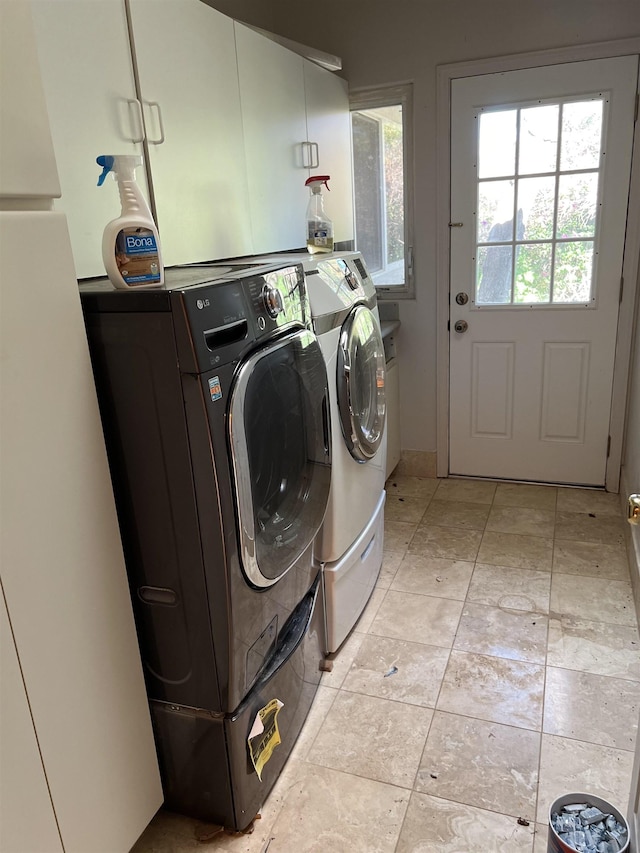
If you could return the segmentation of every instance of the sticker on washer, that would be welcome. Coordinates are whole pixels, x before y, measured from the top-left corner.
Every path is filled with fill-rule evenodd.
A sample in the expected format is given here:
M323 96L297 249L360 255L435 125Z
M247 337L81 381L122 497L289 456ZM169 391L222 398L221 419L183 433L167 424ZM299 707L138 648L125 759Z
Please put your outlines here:
M247 741L252 762L260 781L262 781L262 770L271 757L275 749L281 742L277 719L278 714L284 703L275 698L258 711Z
M215 401L223 397L219 376L214 376L208 380L210 395L212 401Z

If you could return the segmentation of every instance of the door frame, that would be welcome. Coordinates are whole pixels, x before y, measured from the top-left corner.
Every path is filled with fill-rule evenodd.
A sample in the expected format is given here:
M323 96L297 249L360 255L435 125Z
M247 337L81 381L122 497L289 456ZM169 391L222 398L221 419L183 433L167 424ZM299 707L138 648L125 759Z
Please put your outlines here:
M451 81L457 78L512 71L564 63L629 55L640 55L640 37L627 39L440 65L437 69L437 128L436 151L437 173L436 200L437 222L436 232L437 328L437 477L449 476L449 344L450 230L449 226L451 159L450 149L451 105ZM640 120L635 122L628 212L622 274L624 281L619 311L610 421L610 452L607 460L605 486L607 491L618 492L623 448L630 361L634 332L634 321L640 263Z

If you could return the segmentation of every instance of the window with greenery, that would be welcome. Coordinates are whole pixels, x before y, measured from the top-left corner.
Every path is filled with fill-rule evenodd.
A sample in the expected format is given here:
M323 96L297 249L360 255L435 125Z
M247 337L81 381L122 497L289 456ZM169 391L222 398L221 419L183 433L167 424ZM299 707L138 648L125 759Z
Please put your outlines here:
M412 244L410 152L411 138L411 85L355 91L351 96L351 120L352 130L356 248L362 253L373 281L379 289L388 291L394 295L412 295L413 284L412 277L413 249Z
M476 252L476 305L587 304L594 301L593 270L597 249L601 148L606 102L602 95L592 97L481 111L478 116L477 225Z

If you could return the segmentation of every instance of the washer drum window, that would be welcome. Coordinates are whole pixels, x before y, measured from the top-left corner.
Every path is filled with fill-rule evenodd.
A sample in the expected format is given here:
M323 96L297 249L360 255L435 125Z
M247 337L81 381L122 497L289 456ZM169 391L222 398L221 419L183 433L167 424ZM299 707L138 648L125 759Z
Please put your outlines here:
M363 463L374 457L380 446L384 431L386 412L385 383L385 359L382 339L375 316L367 306L359 305L349 316L342 327L338 352L337 390L341 423L344 437L351 455L359 462Z

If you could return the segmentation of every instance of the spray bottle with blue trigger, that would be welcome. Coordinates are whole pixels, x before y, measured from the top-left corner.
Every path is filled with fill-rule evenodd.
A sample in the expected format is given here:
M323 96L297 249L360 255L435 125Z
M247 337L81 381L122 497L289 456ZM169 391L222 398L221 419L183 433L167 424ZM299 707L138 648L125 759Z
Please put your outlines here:
M164 275L158 231L144 196L135 179L135 169L143 164L142 157L138 155L100 155L96 161L103 169L98 181L98 186L102 186L108 174L112 173L118 184L121 204L120 216L109 222L105 228L102 244L103 260L107 274L114 287L122 289L137 289L163 286Z

